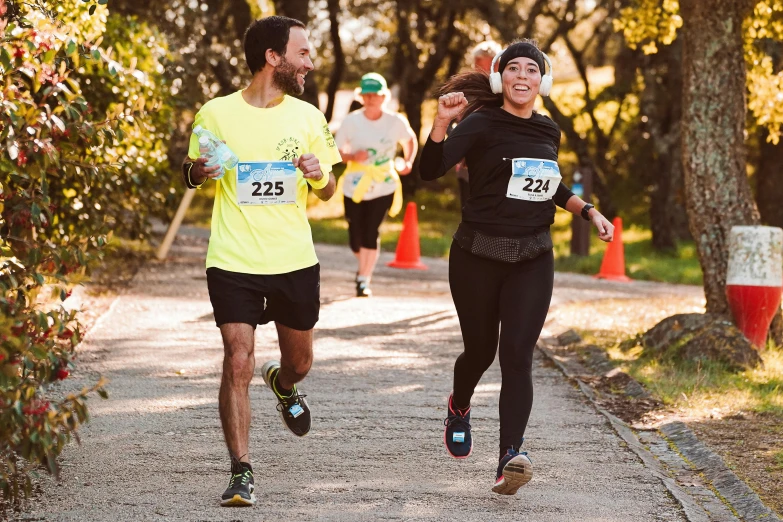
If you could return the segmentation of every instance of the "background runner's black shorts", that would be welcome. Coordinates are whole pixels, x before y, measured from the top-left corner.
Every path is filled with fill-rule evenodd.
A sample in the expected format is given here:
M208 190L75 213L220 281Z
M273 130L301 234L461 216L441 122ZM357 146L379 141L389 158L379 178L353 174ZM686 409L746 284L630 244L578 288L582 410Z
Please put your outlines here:
M284 274L266 275L249 274L226 271L212 266L206 270L209 293L217 326L227 323L246 323L254 327L274 321L293 329L304 331L312 329L318 320L320 304L320 264Z

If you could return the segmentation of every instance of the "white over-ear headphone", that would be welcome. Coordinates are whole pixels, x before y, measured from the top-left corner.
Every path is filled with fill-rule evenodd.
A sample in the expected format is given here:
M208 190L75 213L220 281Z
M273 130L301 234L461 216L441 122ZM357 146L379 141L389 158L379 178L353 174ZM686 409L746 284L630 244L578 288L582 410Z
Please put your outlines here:
M501 72L495 70L500 58L504 51L502 51L495 56L491 64L489 80L490 86L493 93L498 94L502 93L502 79ZM549 96L553 85L552 64L549 58L545 53L541 52L545 61L549 68L549 73L542 76L539 91L542 96Z

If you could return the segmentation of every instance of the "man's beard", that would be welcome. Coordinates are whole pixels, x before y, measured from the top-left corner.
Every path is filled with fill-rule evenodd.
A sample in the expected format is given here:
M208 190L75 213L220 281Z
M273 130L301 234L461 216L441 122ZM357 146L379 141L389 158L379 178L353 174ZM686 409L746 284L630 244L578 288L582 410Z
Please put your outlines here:
M276 86L282 90L285 94L294 95L302 95L304 91L304 86L299 84L297 78L297 69L283 57L280 65L274 69L272 80Z

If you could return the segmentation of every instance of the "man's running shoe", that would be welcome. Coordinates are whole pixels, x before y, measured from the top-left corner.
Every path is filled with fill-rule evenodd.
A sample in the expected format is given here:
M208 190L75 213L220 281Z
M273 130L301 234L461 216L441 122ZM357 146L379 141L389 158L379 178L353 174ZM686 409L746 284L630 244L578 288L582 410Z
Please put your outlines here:
M232 457L231 476L228 487L221 497L221 506L252 506L257 502L254 493L254 481L253 474L250 467L243 466L236 458Z
M520 487L524 485L530 481L532 477L532 463L526 452L519 452L512 448L501 458L497 471L496 482L491 491L505 495L514 495Z
M280 414L284 424L291 432L300 437L307 435L311 426L311 417L310 410L305 400L306 395L299 394L295 384L292 388L291 394L287 396L280 394L277 389L277 378L280 368L280 363L277 361L269 361L262 366L262 375L266 384L273 392L278 400L277 410Z
M444 423L445 427L444 432L444 442L449 455L459 459L466 458L471 455L473 446L470 422L470 407L464 412L453 408L453 396L450 395L448 401L448 416Z

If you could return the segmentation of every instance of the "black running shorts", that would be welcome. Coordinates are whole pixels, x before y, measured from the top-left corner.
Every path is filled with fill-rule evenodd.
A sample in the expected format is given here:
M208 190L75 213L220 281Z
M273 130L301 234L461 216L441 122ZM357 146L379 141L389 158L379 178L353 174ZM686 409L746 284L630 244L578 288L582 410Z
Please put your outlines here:
M261 275L232 272L213 267L206 270L209 293L217 326L229 323L246 323L254 327L274 321L295 330L306 331L312 329L318 320L320 304L320 264L285 274Z
M392 204L394 195L391 194L377 198L356 203L350 198L344 196L345 217L349 226L349 242L352 252L359 252L361 248L378 249L379 228Z

